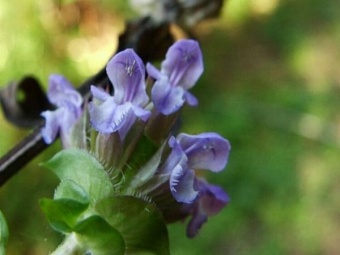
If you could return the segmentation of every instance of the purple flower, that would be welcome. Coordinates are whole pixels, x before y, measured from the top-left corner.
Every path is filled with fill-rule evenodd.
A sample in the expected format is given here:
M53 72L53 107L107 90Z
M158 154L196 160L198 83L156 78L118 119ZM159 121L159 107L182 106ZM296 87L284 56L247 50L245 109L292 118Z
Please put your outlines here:
M166 59L162 63L160 71L153 66L152 64L148 63L146 68L149 76L157 80L156 81L151 92L153 102L157 110L163 114L168 115L177 111L185 102L193 106L198 104L197 98L187 91L187 90L194 86L203 71L203 67L202 54L199 46L197 42L192 40L180 40L173 44L169 49L166 55Z
M169 141L169 146L173 149L164 164L160 169L160 174L170 174L170 189L174 198L179 202L188 203L192 203L199 193L199 187L197 187L197 180L194 169L207 169L213 172L218 172L224 169L227 163L230 149L229 143L227 140L215 133L210 133L209 132L196 135L190 135L182 133L177 136L177 138L171 137Z
M135 121L137 116L144 121L145 121L150 117L150 112L142 108L148 103L148 97L145 91L145 68L142 61L132 49L128 49L115 55L108 63L106 69L108 76L114 87L114 96L112 96L103 90L93 86L91 87L91 91L95 100L90 105L89 110L91 123L96 130L102 133L106 134L118 131L122 139L124 138L128 131Z
M45 118L45 127L43 127L41 131L44 141L48 144L52 143L59 131L64 147L68 147L70 144L70 136L71 130L73 126L81 115L82 111L81 107L82 103L82 99L81 95L77 92L66 78L60 75L53 74L49 78L49 86L47 94L49 101L53 104L57 106L57 109L53 111L45 111L40 114Z
M199 192L199 194L192 204L188 205L184 205L183 210L192 215L192 217L189 222L187 228L187 236L191 238L196 236L203 224L208 220L208 216L212 216L217 214L222 208L228 204L230 200L228 196L221 187L209 184L205 180L201 179L197 179L197 185Z

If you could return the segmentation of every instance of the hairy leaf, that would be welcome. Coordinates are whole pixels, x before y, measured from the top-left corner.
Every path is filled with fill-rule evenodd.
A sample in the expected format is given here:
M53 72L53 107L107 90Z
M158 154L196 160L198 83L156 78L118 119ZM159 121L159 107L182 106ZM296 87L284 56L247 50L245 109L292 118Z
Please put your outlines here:
M169 249L168 232L161 213L154 205L141 199L130 196L117 196L115 197L107 198L99 202L96 208L99 213L104 216L107 221L113 226L120 231L125 241L127 250L138 253L143 252L160 255L169 255Z
M45 163L43 165L50 169L62 180L71 180L82 188L89 195L90 199L93 204L97 201L112 195L113 191L113 187L108 175L103 166L91 155L87 152L83 150L75 149L68 149L60 152L55 155L52 159Z
M76 232L79 240L91 254L102 255L123 255L125 251L125 243L123 238L119 232L114 228L107 223L103 218L97 215L94 215L77 224L73 231Z
M77 201L70 199L58 199L54 200L50 199L40 199L40 205L52 228L57 231L63 233L70 233L75 225L80 214L88 208L88 203L81 203Z

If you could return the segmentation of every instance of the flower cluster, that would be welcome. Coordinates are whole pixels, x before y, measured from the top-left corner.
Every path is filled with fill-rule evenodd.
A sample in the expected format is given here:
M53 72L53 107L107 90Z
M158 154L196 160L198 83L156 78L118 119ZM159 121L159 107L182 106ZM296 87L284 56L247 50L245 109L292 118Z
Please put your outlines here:
M88 152L88 157L95 157L105 170L113 185L115 194L131 196L154 204L161 213L165 222L169 223L191 217L187 229L187 236L194 237L208 217L217 213L229 202L229 198L222 188L208 183L198 174L197 170L223 171L227 163L230 149L229 142L218 134L210 132L193 135L182 133L177 134L174 130L179 116L180 109L185 103L192 106L197 105L198 101L188 90L193 87L203 72L203 63L201 49L195 40L179 40L170 47L159 69L149 63L145 67L143 62L131 48L118 53L108 63L106 69L112 88L91 86L92 100L83 103L81 97L65 78L54 74L50 78L48 96L51 102L57 106L57 110L41 113L47 121L41 132L46 143L52 143L58 131L65 148L77 147ZM78 138L84 142L79 143Z

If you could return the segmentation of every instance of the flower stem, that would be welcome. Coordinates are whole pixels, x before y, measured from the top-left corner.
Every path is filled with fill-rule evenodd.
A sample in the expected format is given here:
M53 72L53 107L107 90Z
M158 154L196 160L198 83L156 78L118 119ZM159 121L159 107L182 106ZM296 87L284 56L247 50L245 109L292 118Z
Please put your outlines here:
M81 247L78 241L75 233L72 233L65 238L62 244L58 246L56 250L49 255L77 255L81 254Z

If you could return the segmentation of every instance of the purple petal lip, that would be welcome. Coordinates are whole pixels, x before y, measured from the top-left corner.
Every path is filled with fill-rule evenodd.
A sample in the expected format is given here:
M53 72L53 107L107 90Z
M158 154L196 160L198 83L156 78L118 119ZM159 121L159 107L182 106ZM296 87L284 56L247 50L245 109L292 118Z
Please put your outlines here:
M198 196L191 206L192 207L186 208L191 212L192 216L189 222L187 228L187 236L191 238L195 237L198 233L202 226L207 220L208 216L212 216L220 212L229 202L229 198L228 196L221 187L209 184L202 179L197 179L197 184L199 192Z

